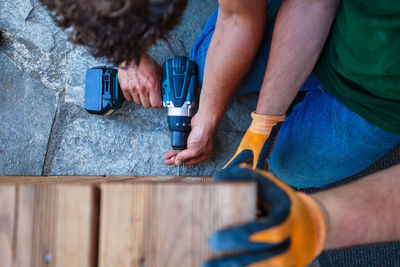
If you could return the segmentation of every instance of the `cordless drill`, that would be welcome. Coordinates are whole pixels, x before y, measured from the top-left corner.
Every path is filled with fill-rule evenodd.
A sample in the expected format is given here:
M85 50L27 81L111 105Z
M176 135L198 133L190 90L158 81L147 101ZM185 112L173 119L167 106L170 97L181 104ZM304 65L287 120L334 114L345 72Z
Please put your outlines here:
M182 150L186 148L187 144L187 139L191 129L191 119L195 112L196 102L195 91L197 80L197 68L196 63L184 57L177 57L175 58L166 60L163 66L162 81L161 88L162 92L163 106L168 108L168 125L171 132L171 145L174 150ZM121 107L125 99L124 98L118 82L117 70L113 68L103 67L90 68L86 73L85 94L85 109L90 113L108 115L117 109Z
M191 119L195 112L196 102L195 95L195 91L197 72L197 64L183 57L175 57L177 58L166 60L163 66L162 83L161 85L162 91L163 106L168 108L168 125L171 132L171 145L174 150L182 150L186 148L187 144L187 139L191 129Z

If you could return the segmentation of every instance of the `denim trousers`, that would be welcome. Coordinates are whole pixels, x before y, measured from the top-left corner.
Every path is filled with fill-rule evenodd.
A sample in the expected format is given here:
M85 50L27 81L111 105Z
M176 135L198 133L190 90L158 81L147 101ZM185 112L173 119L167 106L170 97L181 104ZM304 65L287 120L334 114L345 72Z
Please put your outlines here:
M350 110L328 92L312 72L300 90L305 92L305 96L302 101L295 105L281 126L280 132L269 160L269 170L282 180L292 186L298 188L323 187L357 173L370 165L400 143L400 135L387 132L372 124ZM260 90L266 67L275 19L281 0L268 2L267 22L263 39L249 72L235 95L237 97ZM218 7L209 18L202 32L193 46L190 58L197 63L199 72L199 82L202 83L204 71L204 65L207 52L215 27L218 14Z

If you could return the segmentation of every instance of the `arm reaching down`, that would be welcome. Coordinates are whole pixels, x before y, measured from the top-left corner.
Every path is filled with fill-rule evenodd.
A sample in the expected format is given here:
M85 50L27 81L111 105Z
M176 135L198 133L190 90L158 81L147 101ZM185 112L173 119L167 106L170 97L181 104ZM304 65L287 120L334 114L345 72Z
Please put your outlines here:
M211 157L213 150L213 142L216 129L220 121L224 115L229 102L237 88L249 69L261 42L265 26L266 16L267 1L263 0L253 0L249 1L233 0L219 0L220 5L217 22L207 55L205 65L203 87L201 92L199 108L198 112L192 120L192 131L188 139L188 148L177 155L172 151L167 153L165 163L168 164L180 164L183 162L188 165L195 164L205 160Z
M301 1L293 0L285 0L282 3L276 20L268 63L257 106L256 114L281 115L285 114L300 88L313 69L320 54L327 38L339 4L341 0L305 0Z
M274 140L270 140L269 136L272 130L279 132L280 121L275 118L283 118L293 100L304 82L311 72L317 60L329 33L330 28L335 16L340 0L328 0L324 1L314 0L284 0L281 5L276 19L267 67L255 113L258 122L253 119L252 124L241 141L238 150L225 167L235 165L244 162L252 162L253 168L264 168L265 161L273 148ZM254 125L260 125L259 121L266 121L268 126L254 127Z

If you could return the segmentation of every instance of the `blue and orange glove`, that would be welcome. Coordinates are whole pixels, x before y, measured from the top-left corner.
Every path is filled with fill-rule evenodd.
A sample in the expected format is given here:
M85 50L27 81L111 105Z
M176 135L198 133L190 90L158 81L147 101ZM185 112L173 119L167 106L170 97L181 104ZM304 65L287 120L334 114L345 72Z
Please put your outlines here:
M266 161L272 149L280 128L281 123L285 120L285 115L280 116L262 115L252 112L251 115L253 119L251 124L244 136L235 154L231 159L224 167L224 169L244 163L251 163L253 168L265 169Z
M283 182L266 171L249 169L242 164L219 172L214 177L214 181L256 181L258 186L259 199L261 210L267 214L260 219L240 226L218 231L209 238L208 244L214 251L225 252L231 251L242 252L239 255L218 259L207 262L201 267L294 267L305 267L317 256L322 252L325 241L326 231L324 220L320 208L312 198L300 192L296 192Z

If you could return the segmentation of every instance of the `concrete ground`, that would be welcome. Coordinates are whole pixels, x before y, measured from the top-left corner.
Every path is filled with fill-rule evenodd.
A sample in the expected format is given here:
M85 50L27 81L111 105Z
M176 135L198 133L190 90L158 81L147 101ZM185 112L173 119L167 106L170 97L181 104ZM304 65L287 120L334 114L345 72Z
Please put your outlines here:
M170 150L170 138L166 123L167 113L165 109L146 109L133 103L125 103L123 108L108 117L88 114L84 109L84 81L86 68L107 64L106 59L96 59L89 55L85 48L72 45L63 31L56 27L44 8L35 0L0 0L0 28L3 32L4 39L0 47L0 65L2 69L0 73L0 174L36 175L115 174L156 175L177 174L177 168L164 165L164 153ZM215 154L211 160L193 167L185 167L183 174L190 175L209 175L223 166L234 152L250 122L250 112L254 109L256 95L234 100L218 131ZM161 42L151 49L151 54L160 64L166 59L184 53L188 56L192 45L202 29L208 17L217 6L217 0L191 0L180 25L168 36L168 43Z

